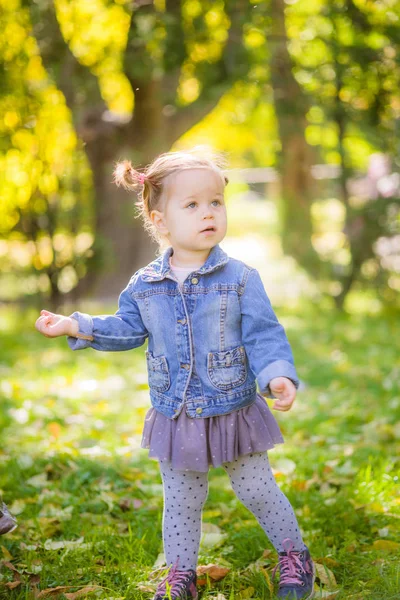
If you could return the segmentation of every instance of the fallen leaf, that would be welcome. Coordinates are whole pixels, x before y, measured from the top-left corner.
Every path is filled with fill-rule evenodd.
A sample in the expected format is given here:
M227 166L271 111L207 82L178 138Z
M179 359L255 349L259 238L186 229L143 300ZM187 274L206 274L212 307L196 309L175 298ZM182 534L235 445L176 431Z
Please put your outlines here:
M13 560L13 556L11 554L5 546L1 546L3 556L6 561L10 561Z
M11 514L16 515L17 515L23 512L25 508L26 504L24 501L16 499L9 508Z
M87 586L75 592L71 593L64 593L65 597L69 600L76 600L85 596L103 589L102 587L98 586Z
M21 550L34 551L37 549L37 545L28 545L23 542L20 542L20 548Z
M332 591L320 589L317 588L317 590L315 598L321 598L325 600L334 600L338 595L341 591L340 589L336 590L330 590Z
M211 579L215 581L218 581L224 578L224 577L232 570L226 567L222 567L216 564L210 564L204 565L197 567L197 575L201 575L208 574Z
M138 582L135 584L137 588L138 589L143 592L148 593L154 593L156 590L156 584L152 584L147 582Z
M226 539L228 537L227 534L215 533L203 533L201 539L200 544L200 548L204 549L208 549L220 546Z
M11 563L7 561L3 561L3 565L14 572L19 573L15 566Z
M201 529L203 533L221 533L221 530L219 526L210 522L203 522L201 526Z
M39 592L37 596L37 600L42 600L42 598L48 598L52 596L59 595L69 589L70 589L71 586L58 586L54 588L48 588Z
M276 475L288 475L292 473L296 470L296 463L292 460L288 458L283 458L283 457L276 460L272 468L272 472Z
M314 562L326 565L329 567L339 567L340 565L340 563L334 559L330 557L320 557L322 558L315 559Z
M238 595L238 598L243 599L251 599L255 591L255 588L250 586L250 587L240 591Z
M9 589L14 589L23 583L19 580L16 581L10 582L5 583L5 586Z
M200 542L200 547L204 549L205 548L211 548L219 546L225 541L228 536L224 533L222 533L220 528L216 525L212 523L206 522L202 524L201 531L202 534Z
M153 569L157 569L167 564L166 563L165 555L162 551L161 553L159 553L153 565Z
M34 487L44 487L48 482L47 473L43 472L28 479L25 483Z
M261 567L261 571L263 574L266 580L271 596L273 595L273 587L274 587L268 572L265 568Z
M327 566L315 562L316 575L319 579L322 584L328 586L330 589L338 587L333 572L329 570Z
M378 550L391 551L395 551L399 549L400 547L400 543L388 540L377 540L373 542L373 549Z
M72 541L68 540L52 541L54 540L46 540L44 547L47 550L55 550L67 548L67 549L71 549L79 547L79 548L84 549L90 548L92 544L84 543L83 544L84 538L82 537L77 540Z

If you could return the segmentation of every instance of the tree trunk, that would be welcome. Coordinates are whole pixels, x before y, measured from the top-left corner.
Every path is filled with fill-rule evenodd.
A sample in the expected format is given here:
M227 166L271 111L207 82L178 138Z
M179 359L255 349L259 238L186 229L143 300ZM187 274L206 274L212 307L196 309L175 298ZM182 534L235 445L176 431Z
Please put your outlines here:
M316 159L314 150L306 143L305 132L307 124L306 114L309 108L307 99L293 75L291 59L287 47L287 37L285 23L285 7L284 0L271 0L271 27L270 46L271 50L270 67L274 101L281 144L281 149L278 159L278 167L281 177L281 201L280 206L282 233L282 244L284 252L294 257L299 263L315 276L319 273L321 262L311 243L312 234L311 204L315 196L315 187L310 168Z

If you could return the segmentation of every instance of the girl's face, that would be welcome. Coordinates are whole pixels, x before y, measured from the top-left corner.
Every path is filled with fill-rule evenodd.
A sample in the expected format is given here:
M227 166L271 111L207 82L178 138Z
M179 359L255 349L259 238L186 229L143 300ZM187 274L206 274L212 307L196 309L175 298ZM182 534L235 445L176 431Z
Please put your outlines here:
M210 250L224 238L227 228L227 217L224 199L224 182L222 177L218 172L204 168L194 168L185 170L169 175L165 181L163 211L152 211L151 217L154 224L167 239L174 249L192 251Z

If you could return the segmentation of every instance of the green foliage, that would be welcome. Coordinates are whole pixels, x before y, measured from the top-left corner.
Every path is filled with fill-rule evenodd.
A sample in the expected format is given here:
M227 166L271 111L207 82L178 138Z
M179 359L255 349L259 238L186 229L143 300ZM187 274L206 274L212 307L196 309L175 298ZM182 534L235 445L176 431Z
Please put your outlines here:
M22 582L12 589L5 585L17 580L12 570L3 564L0 597L15 600L26 598L29 590L43 590L63 585L69 594L87 586L98 586L95 598L147 599L155 584L149 575L162 548L162 485L157 465L139 445L144 416L149 406L143 349L110 354L89 350L71 353L64 338L52 340L41 337L33 327L36 314L2 308L0 318L4 342L0 350L2 419L0 485L5 499L17 514L19 529L1 539L3 558L16 568ZM299 374L304 385L291 412L276 414L286 442L269 454L277 480L295 508L304 537L318 563L320 578L328 568L336 580L337 600L349 599L394 600L398 593L400 548L398 543L400 507L398 499L400 378L398 361L399 321L389 315L345 316L328 310L324 303L317 308L306 303L291 310L281 308L279 314L291 342ZM198 565L213 563L231 569L223 580L202 585L203 597L271 598L271 572L277 557L255 518L237 499L222 468L211 469L209 494L203 516L204 533L216 526L226 536L219 546L202 545ZM99 306L97 312L105 314L113 307ZM319 586L326 590L332 587L318 578Z
M129 150L138 162L153 156L156 151L175 142L175 148L204 142L227 152L231 166L275 166L280 147L269 69L271 20L269 2L251 2L183 0L179 2L130 3L124 0L62 0L37 2L0 0L0 25L3 33L0 43L0 244L2 297L10 299L39 293L58 296L73 289L86 272L89 259L103 243L98 235L98 196L108 183L113 160ZM330 289L344 288L357 255L357 244L369 243L358 267L358 284L390 289L380 295L391 301L398 286L398 268L383 273L372 250L374 241L388 232L372 226L354 244L346 232L355 228L361 217L367 225L370 212L386 223L394 214L358 208L339 195L356 169L365 169L370 153L379 149L394 157L394 170L398 165L399 0L377 2L300 0L286 3L285 17L289 51L295 77L310 102L306 140L317 149L322 161L343 166L343 174L333 195L346 205L345 231L335 237L339 242L332 252L326 252L327 243L316 230L315 243L324 246L322 272L330 271L326 285ZM289 98L288 111L295 112L296 98ZM146 110L155 105L156 119ZM137 108L139 127L134 129ZM95 155L100 148L106 156Z
M6 281L9 273L30 275L41 273L41 277L30 280L26 292L48 291L53 287L65 292L72 288L85 271L85 263L93 241L90 232L91 218L91 179L62 95L49 80L41 62L37 45L30 31L29 12L17 2L0 2L0 26L3 33L0 43L0 55L3 61L3 74L0 85L0 140L0 255L2 259L1 269ZM9 290L9 298L22 294L23 287L13 291Z

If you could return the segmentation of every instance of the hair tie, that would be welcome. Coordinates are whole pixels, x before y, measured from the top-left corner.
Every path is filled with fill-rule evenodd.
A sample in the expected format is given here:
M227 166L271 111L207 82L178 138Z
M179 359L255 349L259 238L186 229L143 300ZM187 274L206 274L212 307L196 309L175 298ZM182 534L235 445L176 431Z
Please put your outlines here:
M144 173L139 173L138 178L139 183L142 185L144 184L146 177Z

